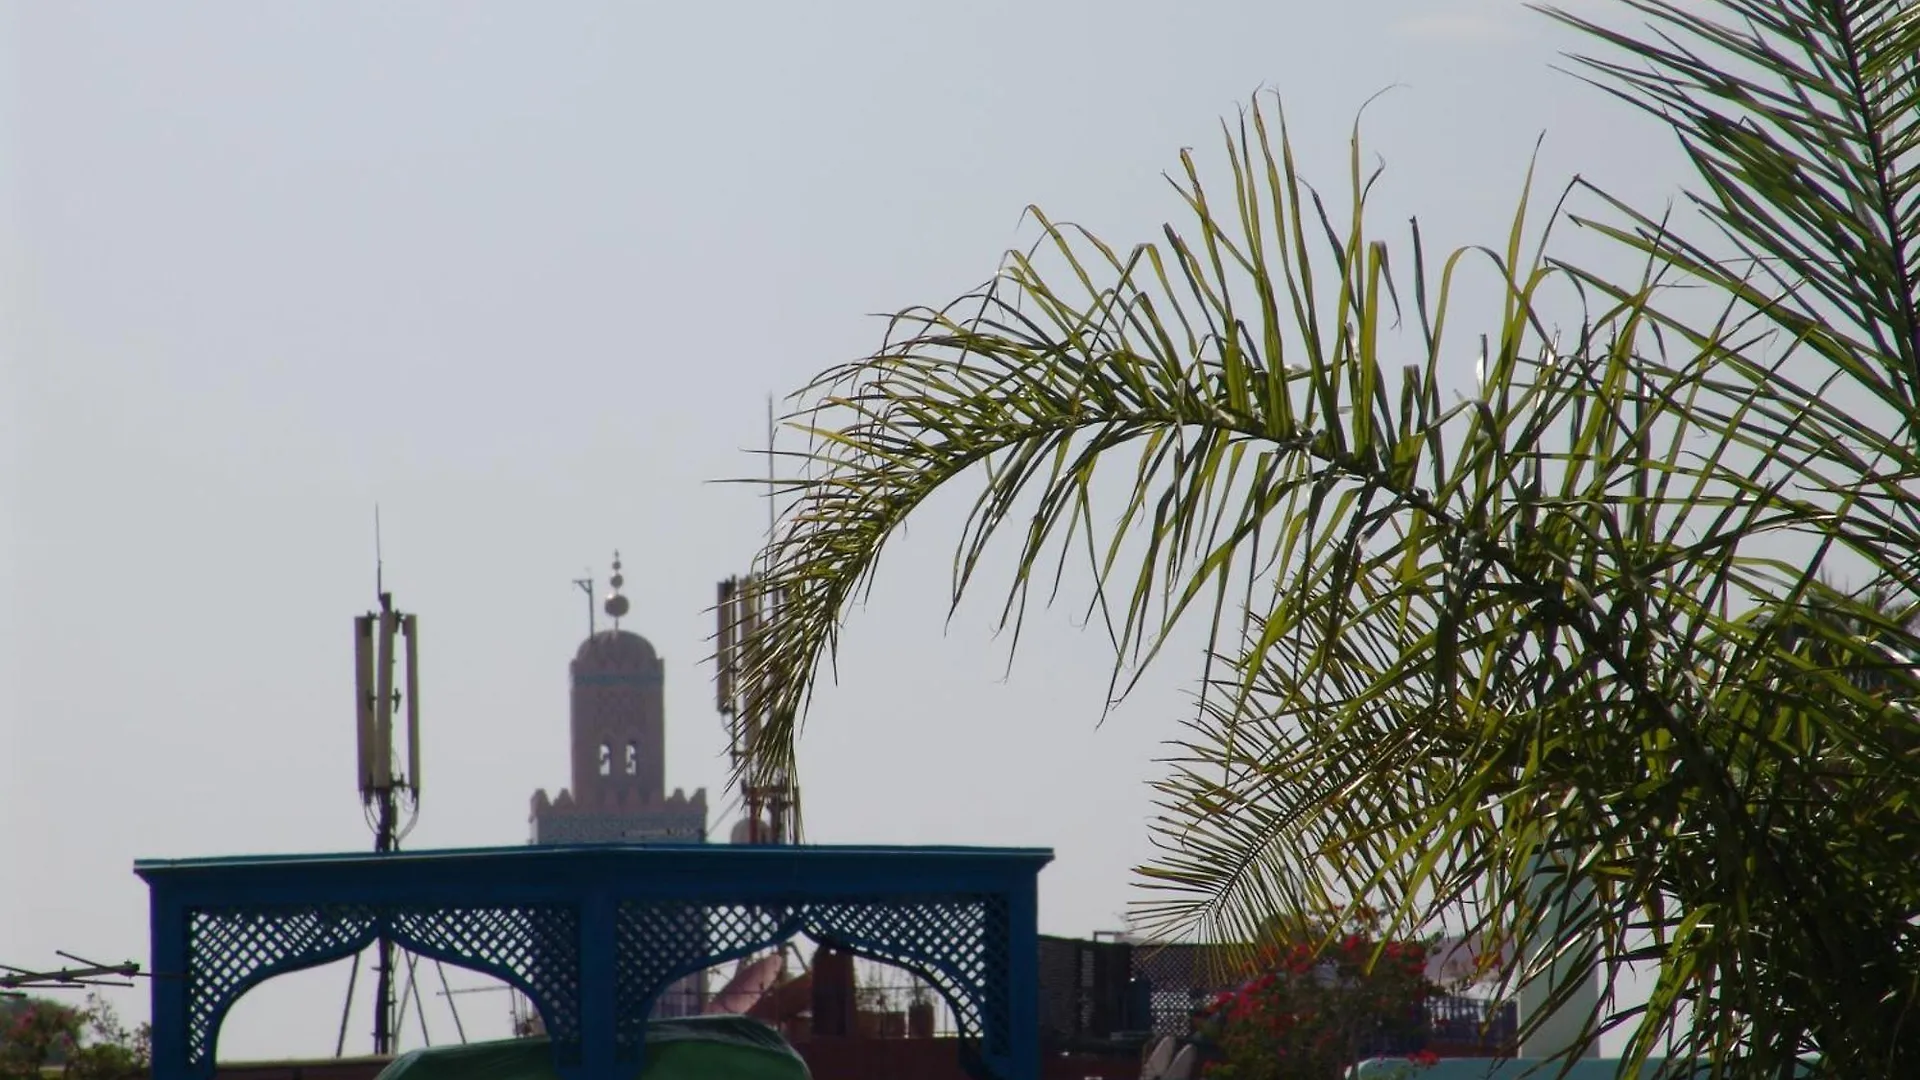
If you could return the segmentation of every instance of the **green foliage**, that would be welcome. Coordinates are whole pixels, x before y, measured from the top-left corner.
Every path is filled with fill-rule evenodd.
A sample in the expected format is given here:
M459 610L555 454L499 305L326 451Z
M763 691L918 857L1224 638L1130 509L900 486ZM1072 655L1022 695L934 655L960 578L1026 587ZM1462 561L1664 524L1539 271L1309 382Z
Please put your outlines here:
M1190 617L1210 631L1200 698L1163 780L1146 917L1163 931L1248 942L1274 918L1363 903L1383 909L1389 934L1423 933L1436 923L1528 943L1504 988L1545 983L1564 1002L1582 965L1650 967L1656 984L1645 1008L1602 1003L1586 1034L1625 1027L1633 1060L1667 1049L1728 1075L1781 1075L1810 1053L1830 1075L1920 1075L1920 723L1919 643L1901 599L1920 596L1920 177L1920 16L1888 0L1719 0L1686 5L1620 0L1653 25L1635 34L1560 14L1602 48L1588 74L1672 126L1698 169L1694 203L1716 234L1702 239L1581 185L1595 211L1569 220L1641 262L1630 279L1559 260L1524 194L1505 243L1431 257L1415 224L1398 242L1373 231L1357 133L1344 207L1299 178L1284 127L1257 103L1225 131L1226 182L1209 188L1190 155L1173 183L1186 213L1155 242L1121 248L1033 211L1044 238L971 296L898 315L880 352L817 379L793 419L816 439L761 569L784 606L754 646L743 689L772 719L759 737L780 758L888 539L935 491L963 479L979 486L955 553L954 603L970 590L996 541L1014 555L1002 616L1017 632L1036 585L1045 599L1076 559L1091 575L1120 694ZM1463 277L1477 268L1499 287L1485 307L1469 308ZM1849 592L1818 575L1831 564L1865 584Z
M76 1047L83 1022L79 1012L61 1003L43 999L24 999L5 1003L10 1006L4 1014L4 1029L0 1029L0 1078L7 1080L38 1080L43 1066L62 1063Z
M146 1023L131 1031L125 1028L108 1002L96 995L89 995L84 1006L78 1008L49 999L29 998L12 1003L13 1007L0 1015L0 1080L41 1080L48 1068L56 1068L65 1080L140 1080L148 1075L151 1062L150 1029Z

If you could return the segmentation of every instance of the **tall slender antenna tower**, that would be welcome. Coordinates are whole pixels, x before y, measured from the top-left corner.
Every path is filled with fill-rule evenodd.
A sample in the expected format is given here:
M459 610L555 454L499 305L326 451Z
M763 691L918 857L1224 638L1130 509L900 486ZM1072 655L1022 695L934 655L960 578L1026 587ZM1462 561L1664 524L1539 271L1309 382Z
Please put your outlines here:
M749 844L792 844L797 838L797 785L790 769L773 761L761 739L768 715L768 695L749 696L741 692L743 677L751 675L757 683L757 671L764 658L764 633L778 617L783 599L762 574L728 578L717 585L716 706L730 729L730 760L742 781L742 801L748 824ZM769 395L767 457L768 544L772 542L777 528L774 406Z
M377 506L375 516L377 610L355 617L354 645L358 790L375 834L375 852L393 852L418 816L421 786L418 644L418 616L395 610L391 594L385 590ZM394 1050L395 1022L393 943L383 935L376 943L376 997L373 1039L375 1054L386 1055ZM404 724L405 772L396 768L394 743L396 711ZM403 808L409 817L404 829L399 822ZM352 980L347 991L351 1008Z
M384 561L383 556L380 511L379 506L376 502L374 509L374 533L376 564L376 587L375 594L377 599L387 596L384 589L383 578Z
M776 536L777 518L775 496L777 482L775 472L775 447L776 427L773 395L769 394L767 398L767 467L768 471L766 497L767 502L768 524L767 542L770 546Z

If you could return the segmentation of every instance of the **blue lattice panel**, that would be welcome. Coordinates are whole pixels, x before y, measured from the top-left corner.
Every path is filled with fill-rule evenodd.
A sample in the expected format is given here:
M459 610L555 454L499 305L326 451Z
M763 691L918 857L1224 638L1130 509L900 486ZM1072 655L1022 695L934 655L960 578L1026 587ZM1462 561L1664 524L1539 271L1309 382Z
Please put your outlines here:
M804 918L804 929L810 937L916 972L942 992L954 1010L961 1033L981 1039L988 1055L1001 1057L1009 1052L1008 961L1012 952L1006 899L995 895L958 898L914 898L891 902L828 903L808 906Z
M792 936L796 928L789 911L782 907L711 906L694 902L620 903L614 926L616 974L616 1043L620 1061L634 1061L644 1041L644 1029L655 998L669 985L684 975Z
M746 955L800 935L914 972L940 991L952 1006L960 1033L981 1041L988 1055L1008 1054L1007 959L1010 947L1006 899L990 895L967 897L877 897L834 902L736 905L690 901L621 903L616 924L616 954L619 974L618 1041L624 1062L642 1042L650 1003L675 979L718 962Z
M197 1066L210 1061L219 1024L233 1004L251 987L274 976L324 964L360 952L383 934L406 949L498 977L526 992L537 1004L555 1042L574 1045L579 1039L578 918L567 907L383 909L365 905L198 908L188 913L187 1038L189 1064Z
M356 952L374 938L375 918L364 906L331 906L320 908L197 910L188 915L188 947L191 961L187 976L188 1061L197 1066L212 1059L215 1032L228 1009L248 988L272 976L321 964Z

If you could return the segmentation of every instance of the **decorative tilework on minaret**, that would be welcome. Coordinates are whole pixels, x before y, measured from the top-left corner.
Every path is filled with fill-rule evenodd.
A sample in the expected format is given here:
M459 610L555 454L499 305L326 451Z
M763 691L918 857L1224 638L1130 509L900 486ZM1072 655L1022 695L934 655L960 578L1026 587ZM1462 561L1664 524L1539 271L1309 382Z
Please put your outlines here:
M578 805L614 809L624 804L648 804L660 801L664 793L663 663L646 640L631 632L616 629L601 631L582 644L571 664L572 791Z

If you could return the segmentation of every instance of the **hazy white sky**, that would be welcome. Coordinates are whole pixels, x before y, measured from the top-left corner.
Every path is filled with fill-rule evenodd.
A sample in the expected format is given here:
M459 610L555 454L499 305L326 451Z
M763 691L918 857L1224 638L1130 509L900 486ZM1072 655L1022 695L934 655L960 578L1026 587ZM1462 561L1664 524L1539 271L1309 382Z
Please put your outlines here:
M1500 239L1536 137L1548 188L1580 171L1647 203L1670 197L1684 176L1662 131L1551 66L1567 36L1508 0L772 4L0 4L0 570L0 961L52 965L55 949L147 961L146 899L134 858L348 849L369 844L353 789L348 620L372 601L372 506L383 506L388 585L424 625L427 804L409 847L522 843L531 792L567 783L566 666L586 621L572 578L626 554L632 618L668 659L669 783L728 801L706 654L713 581L747 567L766 514L749 490L710 481L759 471L765 399L879 343L878 312L948 300L991 275L1030 202L1130 243L1181 211L1161 175L1262 86L1281 92L1312 176L1343 191L1345 135L1368 95L1401 84L1367 113L1368 143L1387 163L1382 222L1420 213L1434 245ZM1042 882L1042 929L1075 935L1116 927L1143 859L1158 743L1174 734L1197 664L1177 656L1098 731L1106 646L1063 612L1037 617L1009 678L985 602L942 620L956 498L943 501L895 549L845 640L840 686L821 695L800 749L810 835L821 842L1030 844L1058 851ZM228 1059L331 1052L346 972L338 966L268 984L233 1012L221 1043ZM503 1034L504 1002L468 998L469 1033ZM145 1017L145 990L115 996L126 1015Z

